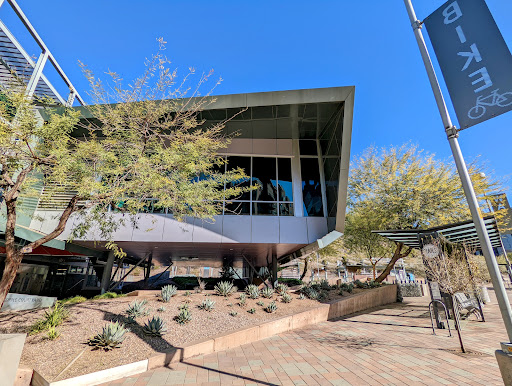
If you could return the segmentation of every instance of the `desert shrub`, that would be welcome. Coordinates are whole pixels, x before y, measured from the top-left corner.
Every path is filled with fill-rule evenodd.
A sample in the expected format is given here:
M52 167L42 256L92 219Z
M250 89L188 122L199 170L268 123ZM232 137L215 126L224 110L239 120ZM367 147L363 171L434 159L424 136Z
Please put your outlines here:
M114 292L107 292L102 294L94 296L93 299L95 300L110 299L119 297L123 297Z
M178 324L183 325L191 321L192 320L192 316L188 308L188 306L186 307L180 307L180 310L178 314L174 319Z
M281 295L281 298L282 302L286 303L290 303L292 300L292 298L290 294L286 293L285 293Z
M158 308L157 311L158 312L165 312L166 310L167 309L163 306L162 306Z
M96 349L103 349L106 351L118 348L125 339L125 335L129 330L125 328L123 324L116 321L117 322L111 322L103 327L102 332L93 337L94 338L89 339L88 344Z
M77 295L77 296L72 297L61 300L58 302L64 305L69 305L78 304L87 301L88 299L82 296Z
M252 308L247 311L247 312L251 314L252 314L256 313L256 309L254 308Z
M167 302L169 302L171 298L177 294L177 287L173 285L167 285L161 288L161 295L162 301Z
M252 299L256 299L259 298L260 294L260 290L259 290L258 286L254 285L255 284L251 284L247 286L245 291L246 291L248 297Z
M328 280L323 279L325 280L321 280L319 284L320 285L320 289L324 291L328 291L331 290L331 287L328 281Z
M53 327L53 328L57 327L63 323L69 316L69 311L61 304L58 301L53 307L49 307L45 312L43 318L38 320L31 326L30 331L30 335L39 333L40 332L48 330Z
M274 294L274 289L270 288L265 288L261 290L261 296L268 299L272 298Z
M215 305L216 302L211 300L212 299L204 299L198 306L198 308L207 311L211 311L214 309Z
M238 303L240 307L245 307L246 305L246 300L247 298L245 293L241 293L239 297L239 303Z
M303 284L302 280L293 278L278 278L278 282L281 283L286 284L289 286L301 285Z
M316 298L320 301L326 300L327 299L329 295L327 291L323 290L321 290L318 294L318 298Z
M258 306L262 306L263 307L265 305L263 301L259 301L256 303Z
M346 292L351 293L353 292L354 285L352 283L348 284L346 283L342 283L339 288L339 294L342 295L343 295L342 292Z
M228 297L230 296L237 291L237 289L231 282L225 281L221 281L216 285L214 289L216 294L220 296Z
M233 310L234 311L231 311L230 310L229 315L234 317L238 315L238 312L237 312Z
M146 322L143 328L143 332L147 335L153 336L160 337L167 331L165 322L159 317L154 317L152 318Z
M263 309L268 313L273 313L277 310L277 306L275 302L276 301L272 301Z
M317 300L319 296L319 292L317 291L313 285L309 286L303 286L300 290L301 294L302 294L306 297L313 300Z
M131 303L126 311L126 313L130 318L134 319L138 317L144 316L148 314L148 312L146 309L147 300L143 300L141 301L135 301Z
M49 327L47 333L47 337L45 337L49 340L53 340L57 339L60 335L60 332L56 327L52 326L53 327Z
M278 283L275 290L278 295L282 295L286 293L288 293L289 288L286 284Z

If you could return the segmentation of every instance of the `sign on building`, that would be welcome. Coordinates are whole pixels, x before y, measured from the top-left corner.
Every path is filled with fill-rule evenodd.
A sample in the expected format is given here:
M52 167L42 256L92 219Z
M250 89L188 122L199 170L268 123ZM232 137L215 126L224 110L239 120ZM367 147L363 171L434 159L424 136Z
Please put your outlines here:
M429 16L424 21L450 95L461 129L467 128L506 112L512 109L512 56L484 0L449 0Z

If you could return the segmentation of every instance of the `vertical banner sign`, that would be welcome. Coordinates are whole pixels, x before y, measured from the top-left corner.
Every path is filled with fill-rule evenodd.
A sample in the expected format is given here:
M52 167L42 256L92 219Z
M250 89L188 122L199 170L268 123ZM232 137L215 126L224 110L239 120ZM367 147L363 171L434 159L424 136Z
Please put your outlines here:
M467 128L506 112L512 109L512 56L484 0L450 0L425 19L425 24L448 89L461 129Z

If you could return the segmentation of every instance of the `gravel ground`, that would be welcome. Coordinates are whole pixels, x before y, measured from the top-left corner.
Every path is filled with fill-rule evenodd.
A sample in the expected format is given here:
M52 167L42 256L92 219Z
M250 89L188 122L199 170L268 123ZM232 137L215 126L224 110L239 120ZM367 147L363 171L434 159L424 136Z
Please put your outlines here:
M69 306L70 316L59 328L61 333L60 337L53 341L48 340L45 333L28 336L22 353L21 364L35 369L48 381L56 381L145 359L159 353L165 352L174 346L180 346L193 341L214 336L227 331L258 324L309 309L319 305L318 301L306 299L300 300L297 294L292 294L293 302L285 304L280 301L280 297L274 296L278 307L277 311L271 314L266 312L255 303L262 301L267 305L272 299L247 299L247 305L243 308L238 305L239 293L227 298L214 295L212 290L186 296L184 291L180 291L169 303L164 303L155 296L147 298L148 302L146 307L150 311L148 316L137 318L136 323L129 326L130 330L120 348L106 352L102 350L93 350L87 343L88 339L98 333L108 320L125 320L125 312L130 302L143 299L139 297L126 297L114 299L89 301ZM0 333L28 333L32 324L44 314L44 310L6 312L0 314ZM147 320L155 315L159 316L167 323L167 333L161 338L147 337L142 333L142 328ZM188 302L193 319L187 324L182 326L172 319L178 314L178 306ZM198 309L197 305L207 296L216 301L215 308L210 312ZM330 297L326 302L341 298L330 290ZM251 315L246 311L255 307L256 313ZM237 311L236 317L229 315L230 311ZM156 311L161 306L167 309L163 312ZM73 364L65 369L74 360Z

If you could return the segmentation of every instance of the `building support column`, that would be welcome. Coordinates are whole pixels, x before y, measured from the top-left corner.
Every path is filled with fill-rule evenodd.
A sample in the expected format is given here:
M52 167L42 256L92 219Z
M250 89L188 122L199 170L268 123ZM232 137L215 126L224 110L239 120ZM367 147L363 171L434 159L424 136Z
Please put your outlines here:
M147 264L144 271L145 275L144 280L144 286L146 287L148 283L148 281L150 277L150 273L152 261L152 253L150 253L147 263Z
M104 267L101 283L101 294L103 294L108 291L110 284L111 276L114 263L115 259L115 255L113 251L109 251L106 264Z

